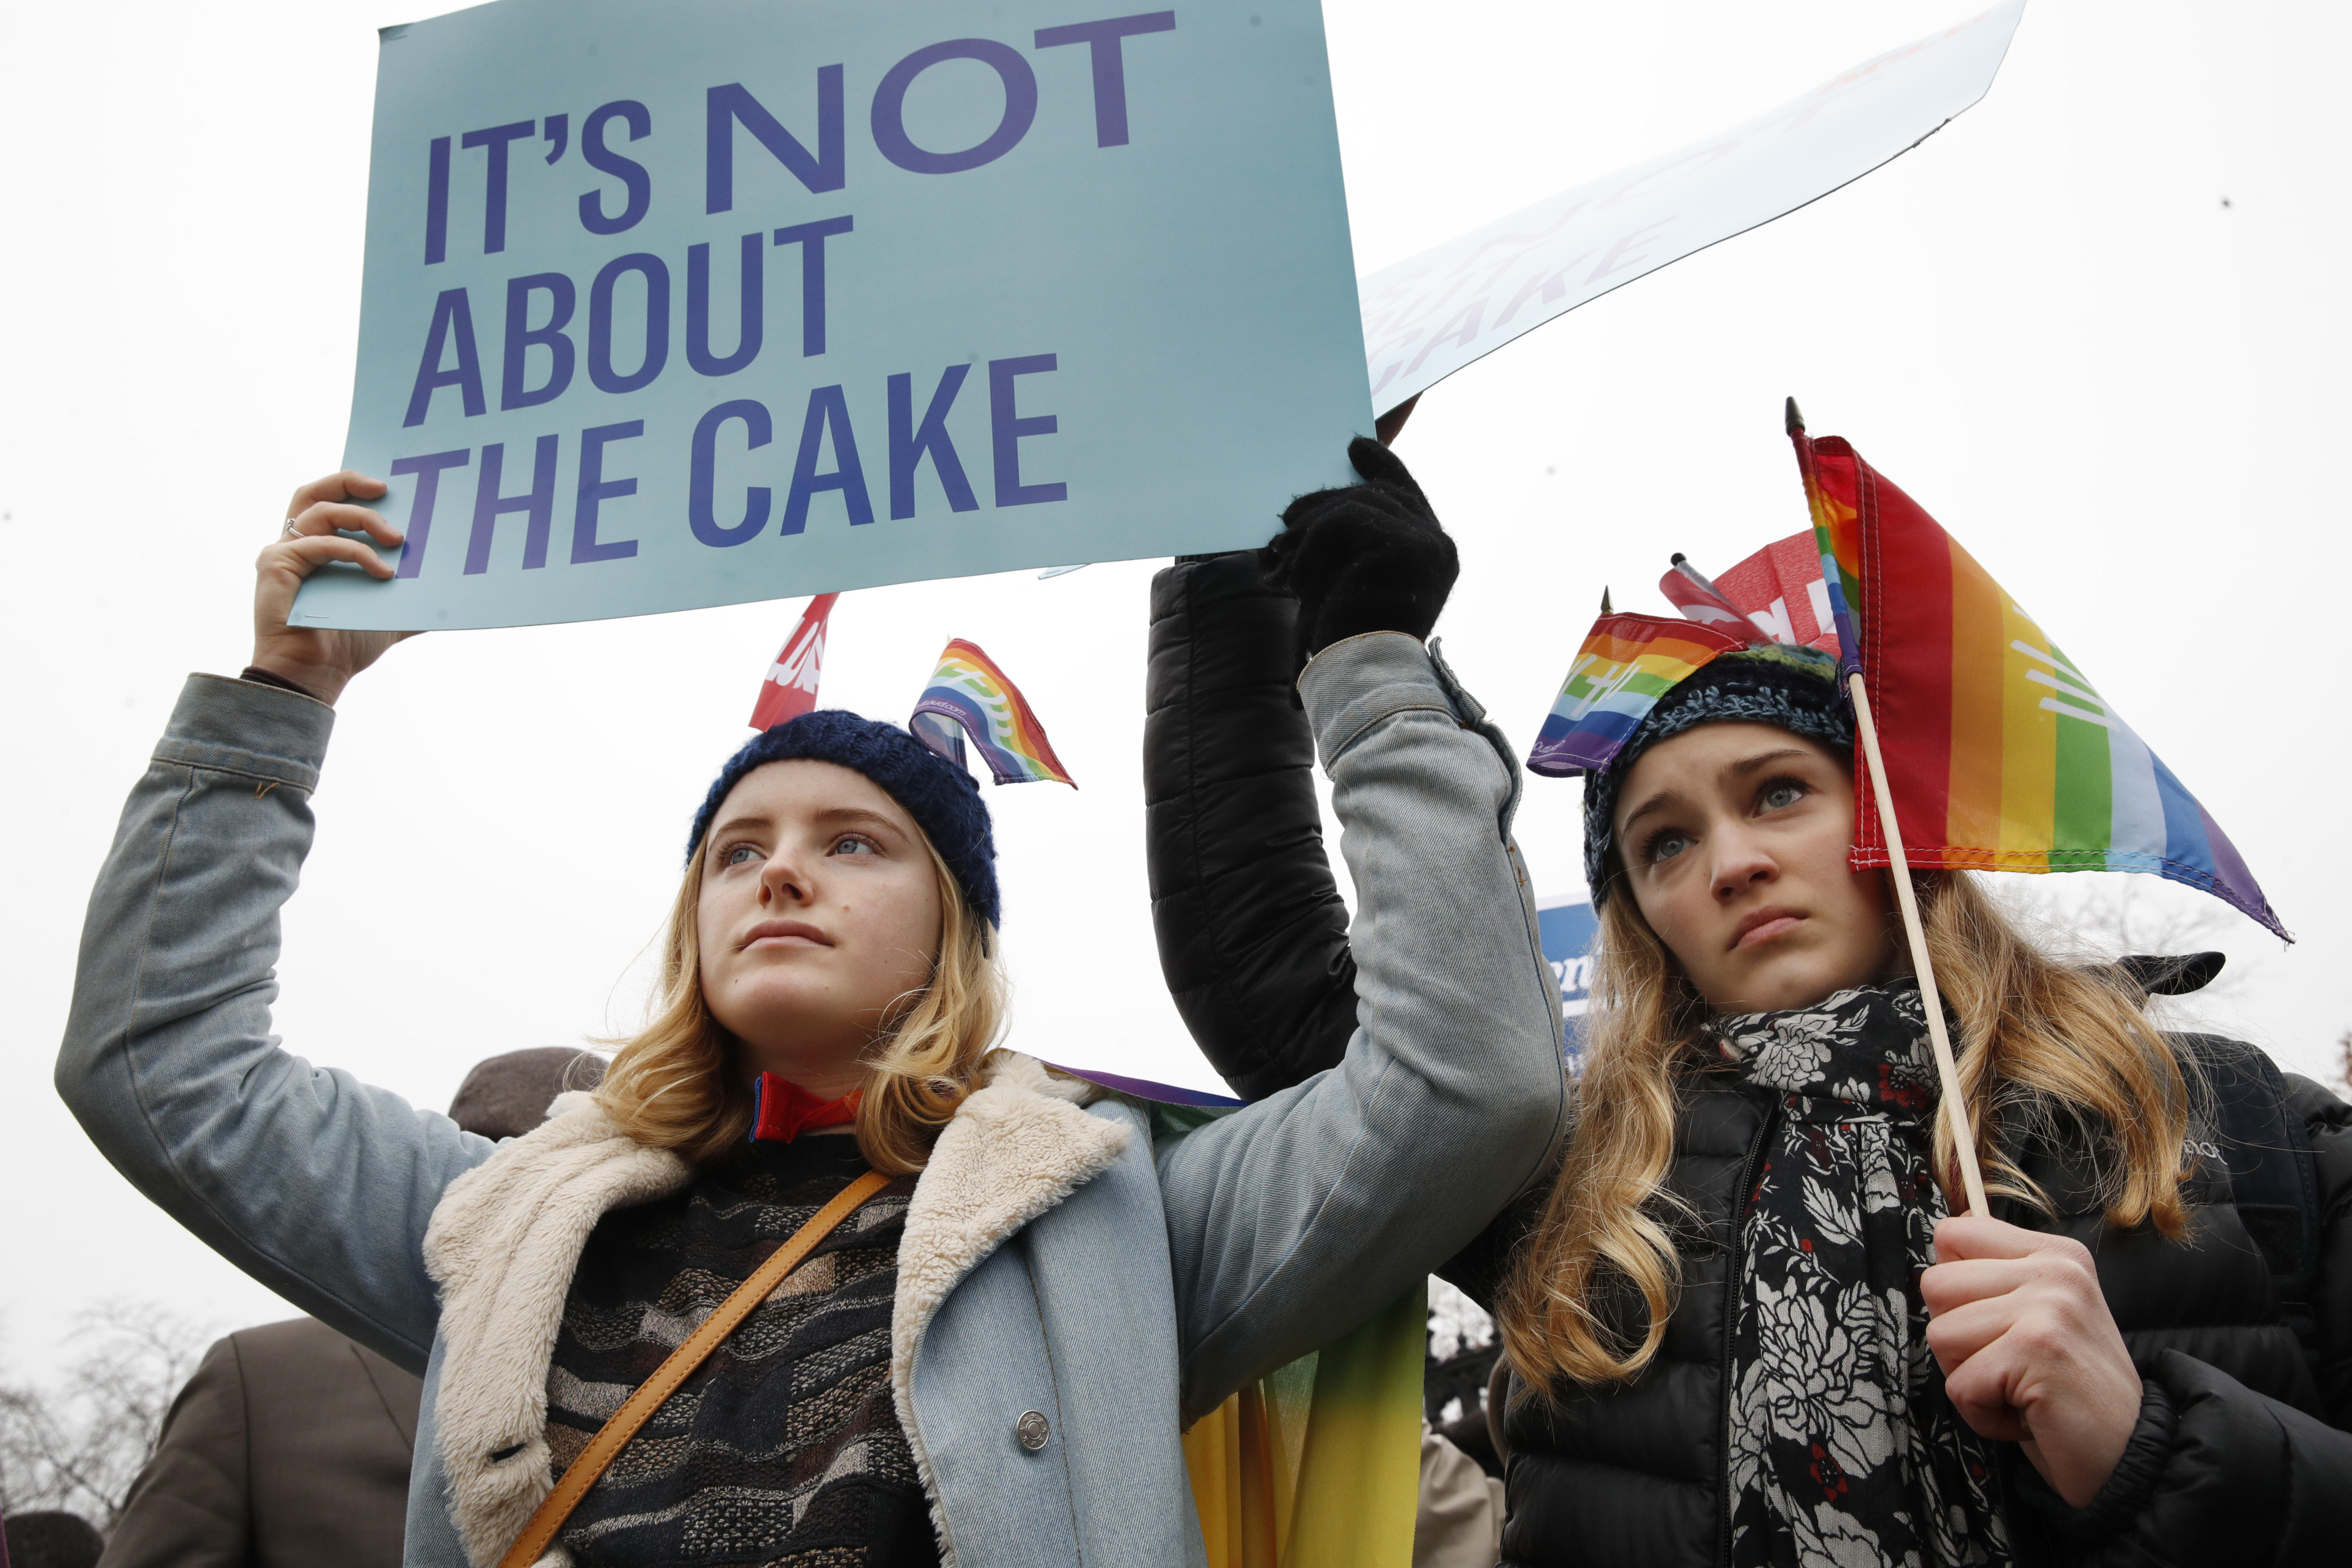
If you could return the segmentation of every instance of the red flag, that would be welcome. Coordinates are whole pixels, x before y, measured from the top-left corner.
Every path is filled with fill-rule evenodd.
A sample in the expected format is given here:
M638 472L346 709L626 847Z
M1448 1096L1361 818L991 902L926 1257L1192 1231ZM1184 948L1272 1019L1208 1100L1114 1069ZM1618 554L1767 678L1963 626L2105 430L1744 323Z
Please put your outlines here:
M816 705L827 619L839 594L828 593L814 596L765 678L749 723L755 729L765 730L813 710Z
M1719 592L1755 624L1780 643L1817 647L1834 654L1839 651L1829 595L1823 579L1818 544L1811 530L1777 541L1715 578Z
M1814 647L1834 654L1839 650L1815 536L1810 531L1773 542L1710 582L1680 559L1660 582L1661 591L1688 619L1738 635L1748 635L1748 626L1780 645Z
M1744 615L1716 584L1705 579L1678 554L1672 568L1659 582L1660 592L1690 620L1738 637L1748 637L1749 629Z

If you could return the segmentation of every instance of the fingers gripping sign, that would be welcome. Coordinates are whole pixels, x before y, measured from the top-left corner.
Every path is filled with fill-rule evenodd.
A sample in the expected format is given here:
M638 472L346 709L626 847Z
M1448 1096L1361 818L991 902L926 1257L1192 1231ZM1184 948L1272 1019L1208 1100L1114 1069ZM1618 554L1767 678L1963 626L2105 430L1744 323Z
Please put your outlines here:
M1921 1275L1922 1296L1930 1314L1927 1342L1945 1374L1947 1394L1969 1426L1990 1439L2017 1441L2046 1481L2073 1507L2089 1503L2120 1460L2139 1416L2143 1386L2101 1289L2091 1254L2072 1238L2045 1235L1989 1218L1962 1216L1943 1220L1935 1231L1938 1264Z
M401 544L404 534L380 513L352 501L383 496L387 488L383 482L347 469L300 487L292 495L278 538L265 547L257 556L253 666L289 679L331 705L352 677L373 662L392 644L415 633L358 632L298 627L287 624L296 594L304 580L329 562L349 562L378 579L391 578L395 568L365 542L348 535L361 532L384 547Z

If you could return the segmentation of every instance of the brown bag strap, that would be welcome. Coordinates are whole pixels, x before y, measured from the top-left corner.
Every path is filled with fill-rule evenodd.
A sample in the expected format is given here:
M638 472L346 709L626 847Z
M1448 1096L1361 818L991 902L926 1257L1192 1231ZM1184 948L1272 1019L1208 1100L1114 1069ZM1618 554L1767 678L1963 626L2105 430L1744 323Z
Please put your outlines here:
M522 1532L499 1561L499 1568L531 1568L551 1545L560 1528L587 1491L656 1410L761 1301L764 1300L827 1235L892 1178L869 1170L816 1213L737 1289L679 1345L598 1431L532 1515Z

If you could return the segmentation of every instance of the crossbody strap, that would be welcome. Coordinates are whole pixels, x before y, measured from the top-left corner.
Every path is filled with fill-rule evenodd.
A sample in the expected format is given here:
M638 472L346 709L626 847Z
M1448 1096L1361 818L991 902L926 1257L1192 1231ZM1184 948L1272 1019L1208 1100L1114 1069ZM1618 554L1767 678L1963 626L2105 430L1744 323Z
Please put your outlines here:
M531 1568L551 1545L560 1528L587 1491L652 1415L761 1301L764 1300L828 1234L891 1180L881 1173L867 1171L815 1214L738 1288L662 1363L599 1430L561 1478L499 1563L499 1568Z

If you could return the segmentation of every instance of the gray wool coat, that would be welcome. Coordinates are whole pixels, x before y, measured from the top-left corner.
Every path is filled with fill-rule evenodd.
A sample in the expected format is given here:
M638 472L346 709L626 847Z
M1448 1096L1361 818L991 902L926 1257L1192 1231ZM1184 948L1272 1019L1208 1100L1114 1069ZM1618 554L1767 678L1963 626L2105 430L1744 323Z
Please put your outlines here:
M943 1134L909 1208L893 1323L893 1385L949 1564L1203 1563L1179 1433L1232 1390L1354 1327L1449 1257L1552 1160L1569 1118L1557 1016L1524 867L1508 836L1519 775L1507 742L1415 639L1383 632L1327 648L1300 679L1358 894L1359 1030L1340 1066L1181 1137L1160 1137L1143 1108L1059 1079L1009 1052ZM612 1135L585 1097L572 1097L544 1128L500 1145L286 1050L269 1031L280 909L298 883L333 710L257 683L194 676L131 799L91 900L57 1086L92 1139L127 1178L233 1262L322 1321L425 1377L404 1559L417 1568L492 1563L549 1486L542 1426L548 1352L580 1245L602 1211L683 1184L683 1166ZM1027 1411L1045 1415L1049 1439L1034 1452L1013 1435Z

